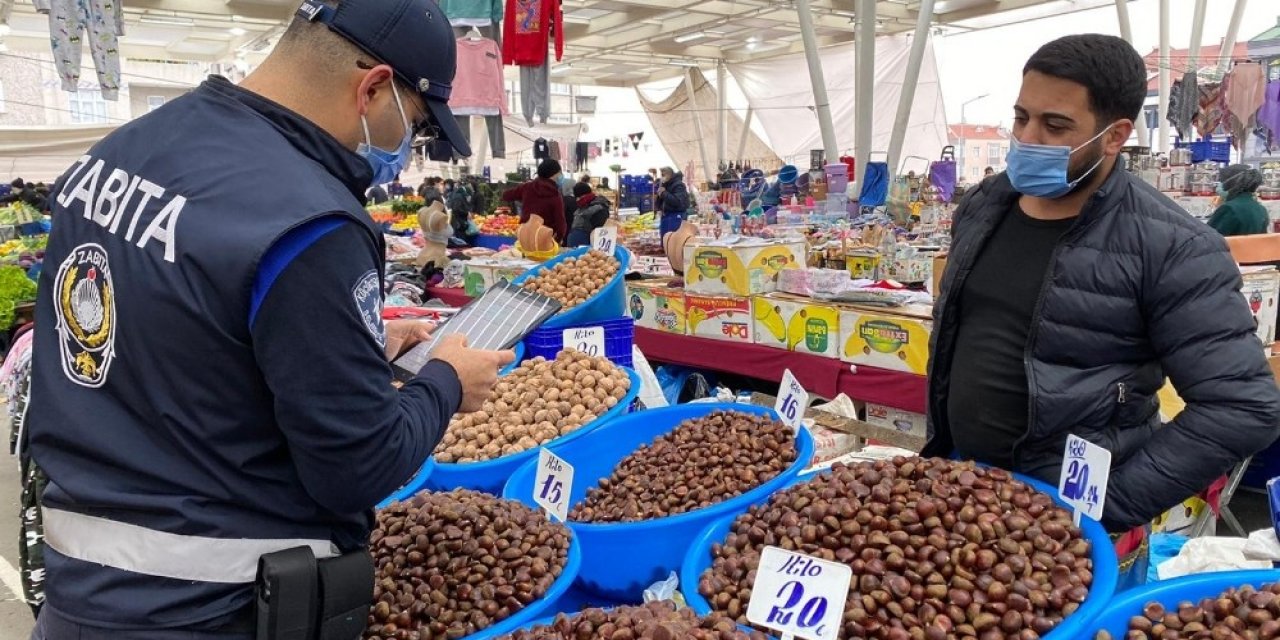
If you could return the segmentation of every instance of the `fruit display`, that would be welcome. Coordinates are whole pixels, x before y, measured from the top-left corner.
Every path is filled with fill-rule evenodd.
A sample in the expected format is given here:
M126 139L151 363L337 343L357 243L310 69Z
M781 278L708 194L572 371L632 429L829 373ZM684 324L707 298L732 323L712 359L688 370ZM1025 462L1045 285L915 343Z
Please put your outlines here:
M17 262L25 255L39 257L46 249L48 238L46 234L31 236L26 236L0 243L0 263L12 264Z
M1130 618L1125 640L1163 640L1167 639L1188 640L1269 640L1280 637L1280 583L1265 584L1256 589L1250 585L1229 589L1215 596L1203 598L1198 602L1183 601L1173 610L1168 610L1158 602L1148 603L1140 614ZM1099 631L1094 640L1113 640L1112 635L1105 631Z
M766 505L754 507L734 520L726 539L711 548L713 563L702 575L697 589L713 608L746 625L745 613L762 547L776 546L851 566L853 575L840 636L846 638L913 639L1007 638L1034 640L1050 631L1085 602L1094 579L1090 545L1068 511L1055 505L1051 497L997 469L977 467L971 462L899 457L892 460L833 466L830 472L775 494Z
M375 566L374 602L363 637L367 639L428 640L456 639L478 632L506 619L545 595L568 564L571 535L566 527L517 502L465 489L439 493L422 493L404 502L395 502L379 512L369 543Z
M639 448L621 461L610 476L602 479L570 513L570 520L595 523L640 521L674 515L710 506L745 493L782 473L797 459L795 430L770 416L718 410L706 416L684 421L672 431Z
M615 257L593 249L581 256L568 258L543 271L523 283L524 288L552 297L560 302L562 312L582 304L612 280L620 268L620 264Z
M43 217L40 211L24 202L18 201L4 206L0 206L0 225L15 225L28 223L40 220Z
M491 235L514 236L520 226L519 217L512 215L497 214L490 216L474 216L473 220L480 229L481 233Z
M499 380L480 411L455 416L434 455L439 463L471 463L485 461L531 449L572 432L593 421L616 405L630 390L631 381L627 373L605 358L589 356L567 348L553 360L538 357L526 361Z
M655 601L639 606L620 607L609 610L593 608L571 616L559 614L552 623L499 636L499 640L574 640L589 639L618 640L765 640L768 636L758 631L748 632L737 628L733 621L718 613L700 619L688 608L677 610L671 601Z

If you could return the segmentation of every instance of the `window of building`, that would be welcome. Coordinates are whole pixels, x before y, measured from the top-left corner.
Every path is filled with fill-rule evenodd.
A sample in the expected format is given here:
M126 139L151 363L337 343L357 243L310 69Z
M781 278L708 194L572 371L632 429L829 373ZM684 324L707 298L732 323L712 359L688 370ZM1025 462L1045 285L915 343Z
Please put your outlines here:
M148 96L147 99L148 112L153 111L164 105L166 100L164 96Z
M971 149L970 155L976 158L981 158L981 147L977 145L973 145Z
M67 94L69 98L69 108L72 123L79 124L102 124L108 121L106 102L98 90L82 90Z
M3 81L0 81L0 114L6 113L7 111L5 94Z
M551 83L551 91L552 95L572 95L572 88L570 84L555 83Z
M987 150L988 158L992 160L1003 158L1005 154L1005 149L1002 144L994 143L990 143Z

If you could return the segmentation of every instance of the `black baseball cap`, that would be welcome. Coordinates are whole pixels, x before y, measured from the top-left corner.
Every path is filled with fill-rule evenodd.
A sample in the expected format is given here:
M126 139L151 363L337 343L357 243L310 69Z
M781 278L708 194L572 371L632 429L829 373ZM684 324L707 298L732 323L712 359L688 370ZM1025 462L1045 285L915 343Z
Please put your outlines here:
M463 157L471 154L468 142L459 128L448 105L452 81L456 72L456 44L450 23L445 14L433 0L343 0L335 7L328 6L321 0L305 0L296 13L302 19L324 24L377 60L392 67L398 79L418 92L430 112L438 130L436 137L448 143Z

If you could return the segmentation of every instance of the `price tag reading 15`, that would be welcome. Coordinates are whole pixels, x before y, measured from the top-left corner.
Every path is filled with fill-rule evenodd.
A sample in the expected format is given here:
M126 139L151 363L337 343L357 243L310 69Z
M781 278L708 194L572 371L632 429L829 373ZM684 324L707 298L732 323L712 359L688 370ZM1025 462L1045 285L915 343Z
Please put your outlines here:
M835 640L839 634L852 577L852 569L846 565L822 560L776 547L767 546L763 550L746 616L751 623L772 629L780 633L783 640L797 637L807 640Z
M545 448L539 450L537 473L535 477L534 494L535 502L544 508L550 516L554 516L562 522L566 522L574 472L571 465Z
M798 431L808 406L808 394L789 369L785 369L775 404L775 409L782 421Z

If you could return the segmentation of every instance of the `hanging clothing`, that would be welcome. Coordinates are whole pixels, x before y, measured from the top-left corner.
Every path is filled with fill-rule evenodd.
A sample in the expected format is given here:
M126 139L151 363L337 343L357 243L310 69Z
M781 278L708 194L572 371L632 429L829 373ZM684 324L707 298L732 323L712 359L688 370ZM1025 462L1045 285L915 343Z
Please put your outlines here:
M503 27L503 63L507 65L530 66L537 67L547 62L551 34L554 30L556 62L562 59L564 46L562 16L559 0L508 0Z
M83 41L87 38L96 70L101 93L104 100L117 101L120 82L120 62L118 46L118 28L116 17L120 0L50 0L49 22L53 57L64 91L74 92L78 90Z
M489 142L491 156L496 159L505 159L505 133L502 116L497 115L484 116ZM470 144L470 134L471 116L461 115L454 115L455 119L464 139ZM461 159L461 155L456 158Z
M580 172L587 170L589 155L589 145L585 142L577 142L575 146L576 166L576 170Z
M481 115L488 116L505 114L506 98L501 60L501 52L496 42L486 38L463 37L457 40L457 70L453 82L449 105L454 115Z
M550 157L549 142L544 138L539 138L534 141L533 148L533 155L535 159L542 160L549 159Z
M1258 111L1256 117L1258 125L1267 132L1266 144L1268 152L1280 137L1280 80L1275 80L1266 85L1263 96L1263 104Z
M1237 148L1243 147L1249 125L1264 102L1265 76L1261 63L1237 63L1224 80L1224 92L1223 101L1227 117L1225 121Z
M520 66L521 96L521 104L523 116L529 125L533 127L535 116L541 124L547 123L550 113L550 58L545 56L543 62L537 66Z
M1212 135L1222 123L1224 116L1223 93L1221 83L1208 83L1198 87L1199 97L1198 101L1199 110L1193 121L1196 130L1199 136L1206 138Z
M1186 72L1181 80L1176 81L1170 91L1168 111L1166 117L1175 128L1179 137L1184 140L1192 140L1193 134L1192 123L1199 109L1199 91L1197 85L1197 77L1195 72Z
M501 0L441 0L440 6L449 20L451 25L467 27L473 26L482 27L497 23L502 19L504 9Z
M558 161L563 160L562 146L561 142L557 140L553 140L549 142L550 159Z

